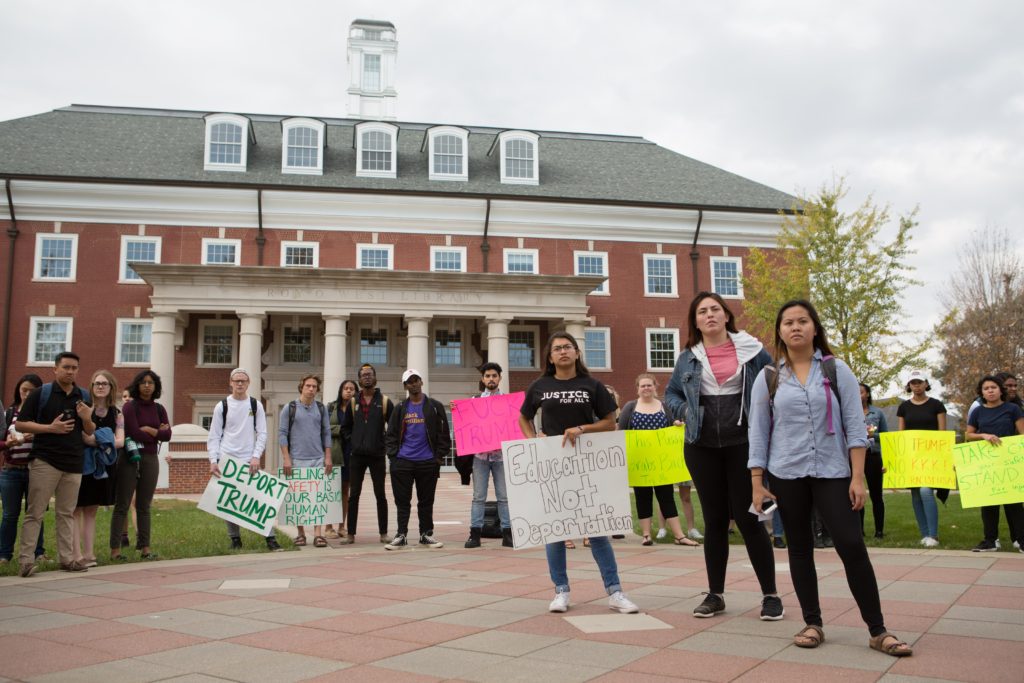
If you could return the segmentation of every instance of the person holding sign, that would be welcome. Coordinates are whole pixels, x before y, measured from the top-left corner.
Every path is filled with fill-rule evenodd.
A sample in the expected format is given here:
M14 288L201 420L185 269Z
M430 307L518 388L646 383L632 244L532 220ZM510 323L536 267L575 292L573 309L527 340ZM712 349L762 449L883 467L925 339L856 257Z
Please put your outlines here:
M772 360L760 341L736 328L734 315L722 297L717 293L701 292L691 301L687 315L688 333L686 348L678 358L665 395L665 402L672 414L685 423L685 460L697 489L705 524L705 562L709 588L706 598L692 611L696 618L710 618L725 610L724 592L729 550L730 519L735 519L763 594L761 620L781 620L785 612L776 590L774 553L769 535L756 516L747 512L751 495L750 475L747 469L749 396L757 373Z
M638 398L629 402L623 407L618 419L618 428L622 430L656 430L671 426L672 420L664 405L657 397L657 383L653 375L645 373L638 376L636 381ZM687 538L680 525L678 513L675 506L673 484L667 484L656 486L634 486L637 511L643 538L642 545L647 546L653 545L651 534L653 511L653 497L657 497L659 507L668 527L672 530L675 544L683 546L700 546L697 542Z
M966 433L966 441L983 440L996 447L1001 445L1001 437L1006 437L1024 434L1024 413L1017 404L1006 401L1007 392L1002 382L995 376L990 375L983 378L978 385L978 392L984 402L970 415ZM981 513L985 538L974 548L974 552L988 552L998 550L999 505L988 505L982 507ZM1010 529L1019 535L1024 529L1024 503L1016 502L1003 504ZM1024 536L1012 539L1020 550L1024 553Z
M298 385L301 397L284 406L279 419L278 438L282 459L282 465L286 478L291 476L293 467L306 468L323 467L327 475L331 474L332 466L330 420L326 407L314 398L320 390L321 379L311 374L301 378ZM321 525L314 525L314 547L327 548L327 540L321 533ZM297 524L298 537L294 540L296 546L306 546L305 528Z
M868 385L861 383L860 388L861 403L868 435L869 445L866 455L865 473L869 494L871 498L875 532L874 538L884 538L884 522L885 510L883 496L883 475L885 471L883 467L879 434L889 431L884 413L874 405L871 390ZM864 533L864 525L865 511L862 507L860 514L862 536Z
M899 431L911 430L946 431L946 411L942 402L927 395L931 388L927 376L921 370L915 370L910 373L905 389L912 396L901 403L897 410ZM938 509L934 489L928 487L910 488L912 505L922 538L920 544L926 547L934 547L939 545L938 536Z
M544 436L562 436L562 446L575 447L577 438L586 433L615 430L615 413L617 408L611 395L601 382L592 377L582 361L577 340L568 332L557 332L549 338L542 353L546 364L544 374L533 382L527 390L519 419L520 429L526 438L538 437L533 421L537 411L541 411L541 430ZM612 542L607 536L590 537L591 552L600 570L606 591L609 595L609 609L623 613L637 613L640 609L622 593ZM570 605L565 543L559 541L545 545L549 573L555 586L555 596L549 606L549 611L559 613L566 612Z
M848 366L833 356L815 308L805 300L792 300L781 306L775 322L775 364L762 370L752 389L749 469L753 487L752 506L759 510L767 497L777 502L788 537L791 575L806 626L793 637L795 646L814 649L824 641L811 527L812 510L817 510L830 530L851 591L870 633L869 647L896 657L911 655L910 647L886 630L875 574L860 529L858 513L866 498L864 471L867 431L859 399L858 382ZM765 486L765 475L770 482L770 491Z
M472 471L473 491L470 535L464 544L464 548L476 548L481 546L481 537L483 528L489 479L493 477L498 514L502 536L502 547L513 547L511 528L502 454L500 450L474 454ZM499 386L503 368L496 362L487 362L480 368L483 391L479 394L480 398L502 394Z

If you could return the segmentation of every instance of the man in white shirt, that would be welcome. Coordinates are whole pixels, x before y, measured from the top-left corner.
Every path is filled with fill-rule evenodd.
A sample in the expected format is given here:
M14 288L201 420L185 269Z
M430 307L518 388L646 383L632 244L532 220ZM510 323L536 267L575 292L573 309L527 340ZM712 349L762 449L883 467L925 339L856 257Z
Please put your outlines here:
M267 438L266 412L260 402L247 395L250 379L247 371L241 368L235 368L230 375L231 394L216 405L214 409L207 443L211 475L219 477L221 473L218 463L224 455L248 463L251 472L259 470ZM227 527L232 549L241 549L240 527L227 520ZM268 549L275 552L282 550L273 531L265 538Z

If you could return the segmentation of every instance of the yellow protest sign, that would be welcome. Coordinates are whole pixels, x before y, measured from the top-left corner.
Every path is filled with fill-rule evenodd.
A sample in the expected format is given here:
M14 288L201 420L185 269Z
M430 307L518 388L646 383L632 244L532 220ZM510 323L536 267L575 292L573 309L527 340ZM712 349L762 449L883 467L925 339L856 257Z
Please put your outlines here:
M679 426L653 430L629 430L625 431L628 474L628 482L630 486L655 486L680 483L691 478L684 461L683 450L685 435L684 427Z
M956 481L951 452L955 442L955 433L951 431L911 430L907 431L884 432L879 435L882 451L883 465L886 469L883 479L883 488L913 488L922 487L956 489Z
M1000 447L995 447L985 441L973 441L953 446L953 457L960 489L961 506L965 508L1020 502L1024 502L1024 436L1002 437Z

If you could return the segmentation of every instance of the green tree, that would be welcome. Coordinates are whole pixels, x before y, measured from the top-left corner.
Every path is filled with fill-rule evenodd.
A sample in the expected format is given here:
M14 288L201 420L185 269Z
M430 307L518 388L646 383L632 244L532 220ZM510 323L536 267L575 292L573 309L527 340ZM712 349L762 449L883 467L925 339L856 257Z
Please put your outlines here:
M870 196L853 213L843 213L838 206L848 191L842 177L822 186L814 196L800 198L792 214L784 214L776 250L751 249L744 278L745 312L750 330L765 340L773 339L775 318L781 304L792 298L808 298L817 308L835 354L847 362L860 380L871 386L887 388L905 368L920 366L928 344L919 344L903 325L902 295L908 286L919 284L912 276L913 269L907 262L917 210L898 218L895 238L885 243L879 234L891 221L889 206L877 207Z

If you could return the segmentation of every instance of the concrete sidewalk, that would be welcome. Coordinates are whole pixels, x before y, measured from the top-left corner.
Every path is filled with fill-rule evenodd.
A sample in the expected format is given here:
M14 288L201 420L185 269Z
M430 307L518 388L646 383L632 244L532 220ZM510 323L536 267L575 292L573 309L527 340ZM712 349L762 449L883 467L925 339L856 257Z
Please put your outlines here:
M471 490L447 474L440 481L435 518L444 549L386 552L376 538L372 495L364 496L360 517L365 526L355 545L277 554L230 556L95 568L79 576L54 571L28 579L0 578L0 674L8 680L43 681L359 681L596 681L636 683L677 680L731 681L910 680L1024 681L1024 555L932 550L871 550L888 627L916 647L914 657L898 660L868 649L868 635L848 591L840 562L832 550L817 552L827 642L815 650L798 649L790 643L801 622L784 551L777 551L779 586L787 612L783 622L760 622L758 587L742 547L732 546L726 613L711 619L695 619L691 613L706 586L702 550L666 545L644 548L636 537L614 542L622 580L628 594L642 609L640 616L610 613L596 565L583 545L569 553L573 608L563 616L545 611L553 593L542 551L512 551L489 539L481 549L464 550Z

